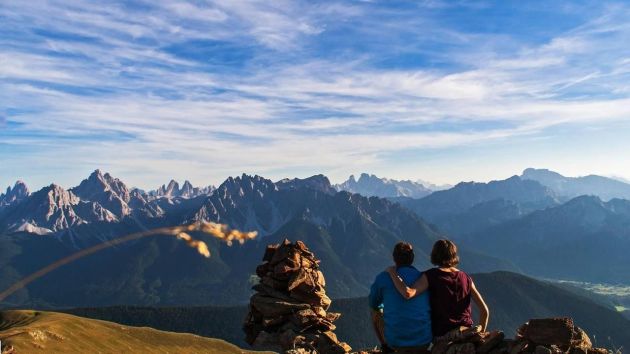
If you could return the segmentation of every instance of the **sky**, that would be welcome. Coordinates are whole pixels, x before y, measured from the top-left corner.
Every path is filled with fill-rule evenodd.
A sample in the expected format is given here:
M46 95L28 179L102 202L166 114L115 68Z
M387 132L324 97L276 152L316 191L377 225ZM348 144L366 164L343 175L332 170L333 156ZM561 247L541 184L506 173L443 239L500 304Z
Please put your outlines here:
M134 186L153 189L171 179L192 181L195 185L220 184L228 175L257 174L275 180L287 177L303 177L323 173L336 183L363 172L396 179L422 179L437 183L504 179L529 167L548 168L570 176L597 174L630 179L630 37L630 3L591 1L306 1L292 0L158 1L4 0L0 2L0 188L22 178L33 190L54 182L69 187L76 185L98 167Z

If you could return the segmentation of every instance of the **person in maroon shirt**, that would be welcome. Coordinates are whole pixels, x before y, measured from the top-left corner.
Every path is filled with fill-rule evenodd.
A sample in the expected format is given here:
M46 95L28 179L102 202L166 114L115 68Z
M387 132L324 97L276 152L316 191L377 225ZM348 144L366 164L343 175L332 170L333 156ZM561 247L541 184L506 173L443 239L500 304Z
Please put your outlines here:
M486 331L489 317L489 310L473 281L466 273L456 268L459 263L456 246L451 240L438 240L434 245L431 254L431 261L436 267L426 271L421 278L417 280L411 288L404 283L397 273L395 268L391 267L387 269L397 289L407 300L428 289L431 308L432 328L434 337L440 337L452 330L462 327L471 327L473 323L471 312L471 298L479 308L480 317L479 321L482 331Z

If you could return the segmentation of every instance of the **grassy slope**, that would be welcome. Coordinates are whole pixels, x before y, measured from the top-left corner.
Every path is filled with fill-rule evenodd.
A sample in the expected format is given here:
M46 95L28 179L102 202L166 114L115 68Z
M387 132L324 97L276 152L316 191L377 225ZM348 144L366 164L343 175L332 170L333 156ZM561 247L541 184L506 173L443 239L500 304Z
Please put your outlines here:
M199 353L233 354L250 353L222 340L207 338L191 334L167 332L161 331L146 327L131 327L104 321L83 318L67 314L24 310L0 312L0 336L3 346L12 345L18 353L59 353L63 352L86 353L127 353L131 352L146 353Z

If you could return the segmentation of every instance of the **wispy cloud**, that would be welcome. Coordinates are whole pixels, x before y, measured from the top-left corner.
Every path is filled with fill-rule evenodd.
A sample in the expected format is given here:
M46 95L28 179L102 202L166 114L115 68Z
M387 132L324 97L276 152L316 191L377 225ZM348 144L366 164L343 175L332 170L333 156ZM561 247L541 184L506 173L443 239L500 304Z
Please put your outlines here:
M150 187L171 176L215 183L230 174L244 172L278 175L326 172L337 178L362 169L382 170L412 151L444 151L466 146L509 144L510 139L536 139L559 127L581 127L627 121L630 116L630 48L622 44L629 41L628 6L585 1L581 6L549 8L545 21L529 23L531 35L505 24L487 27L499 5L431 1L400 7L384 2L219 1L111 2L101 6L83 0L41 1L4 1L0 7L0 114L5 122L0 128L0 164L13 168L0 170L0 182L33 176L37 184L51 181L63 163L68 172L59 177L65 180L99 166L122 174L134 184ZM511 16L528 22L531 9L522 4ZM606 173L630 176L630 171L612 170Z

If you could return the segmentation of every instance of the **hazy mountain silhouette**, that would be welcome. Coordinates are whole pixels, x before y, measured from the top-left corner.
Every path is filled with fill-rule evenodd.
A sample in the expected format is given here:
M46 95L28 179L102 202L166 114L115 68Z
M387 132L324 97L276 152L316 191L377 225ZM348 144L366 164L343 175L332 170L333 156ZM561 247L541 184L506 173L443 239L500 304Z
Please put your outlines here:
M418 215L428 221L435 224L454 238L458 239L477 230L509 220L517 219L533 211L557 205L561 202L552 190L535 181L521 179L517 175L504 180L492 181L488 183L464 182L458 184L451 189L435 192L428 196L418 200L404 199L397 200L403 205L412 210Z
M528 168L522 172L522 179L534 180L552 189L557 195L572 198L583 195L594 195L599 197L604 200L608 200L616 198L626 199L630 199L630 184L611 178L595 175L591 175L580 177L566 177L556 172L545 169L540 169Z
M469 245L488 254L500 254L511 260L527 273L540 276L563 279L583 280L593 282L630 283L630 259L627 255L630 250L630 201L618 199L605 202L594 196L580 196L562 205L542 210L536 211L520 219L506 222L480 231L469 238Z
M416 198L420 198L431 194L432 190L420 183L407 180L401 181L384 178L380 178L366 173L362 173L357 181L352 174L346 182L333 186L340 191L347 191L353 193L357 193L366 196L375 196L385 198L403 197Z

